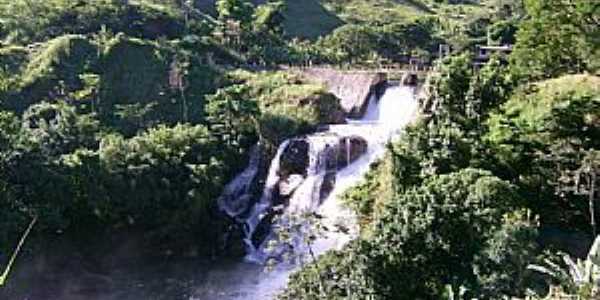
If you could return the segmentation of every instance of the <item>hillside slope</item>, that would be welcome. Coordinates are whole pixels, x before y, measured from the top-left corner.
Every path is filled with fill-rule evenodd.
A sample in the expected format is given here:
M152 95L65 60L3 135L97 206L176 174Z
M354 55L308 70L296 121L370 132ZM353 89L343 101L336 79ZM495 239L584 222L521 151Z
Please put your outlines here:
M286 4L285 21L285 28L287 36L312 39L328 34L343 24L361 22L396 22L410 19L415 16L433 12L419 1L409 0L315 0L283 0ZM214 15L215 11L214 5L217 0L197 0L197 7L202 11ZM251 0L252 4L259 5L265 3L265 0Z

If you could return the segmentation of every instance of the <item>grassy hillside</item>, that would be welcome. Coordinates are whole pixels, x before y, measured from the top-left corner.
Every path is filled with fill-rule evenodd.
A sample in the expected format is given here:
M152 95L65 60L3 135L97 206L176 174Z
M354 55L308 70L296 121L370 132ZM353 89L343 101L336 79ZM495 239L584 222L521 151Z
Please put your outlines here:
M409 21L419 16L436 14L443 15L445 19L459 21L469 16L484 13L486 6L486 1L480 1L484 4L440 4L432 1L418 0L305 0L301 1L295 0L284 0L286 6L285 19L285 30L288 36L313 39L326 35L344 24L367 23L385 24ZM197 0L197 6L201 11L214 15L215 11L214 6L215 0ZM263 4L266 0L250 0L255 5Z
M297 37L313 39L326 34L332 31L343 24L340 18L329 10L324 7L322 0L305 0L301 1L295 0L284 0L286 5L285 18L285 31L291 37ZM213 15L216 15L215 6L216 0L199 0L195 3L200 11ZM265 4L266 0L250 0L255 5Z
M348 23L362 22L383 23L389 23L398 22L409 19L422 14L432 12L428 7L417 1L391 0L351 0L347 1L331 0L325 0L321 2L330 10L334 12L341 19Z
M286 3L287 7L286 11L285 30L287 34L292 37L315 38L329 33L343 24L343 21L335 14L325 8L319 0L306 0L302 1L292 0L287 0Z

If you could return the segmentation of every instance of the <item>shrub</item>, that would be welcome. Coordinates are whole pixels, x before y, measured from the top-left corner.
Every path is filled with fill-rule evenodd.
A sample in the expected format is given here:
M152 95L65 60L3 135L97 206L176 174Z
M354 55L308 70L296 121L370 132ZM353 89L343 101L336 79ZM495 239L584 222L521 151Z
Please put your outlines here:
M294 274L286 291L282 294L281 299L436 299L442 297L448 284L456 289L466 286L471 296L477 296L480 292L497 295L504 293L506 284L522 283L524 271L534 253L532 247L535 236L535 226L518 213L509 215L521 202L514 186L494 176L489 172L476 169L465 169L454 173L430 177L421 184L390 198L376 215L367 235L345 247L342 251L331 252ZM502 269L487 269L498 264L504 264ZM518 294L515 290L507 294Z
M580 217L583 211L587 211L580 196L569 195L558 190L563 171L577 169L586 152L600 147L597 137L600 135L598 119L600 112L600 96L598 88L599 84L597 77L584 75L571 75L529 85L520 90L502 107L501 112L491 115L489 122L489 132L484 138L489 141L504 172L519 184L532 209L541 216L543 223L582 227L586 220Z
M19 89L18 94L11 98L7 105L12 110L19 112L23 112L30 105L39 102L48 98L56 98L81 88L82 84L79 75L88 70L95 59L97 55L97 51L96 46L89 41L86 37L77 35L67 35L59 37L48 42L43 47L28 63L19 79Z
M124 32L132 36L155 39L160 36L174 37L183 35L184 30L183 17L181 13L173 3L148 0L137 1L125 4L123 1L105 0L78 2L63 0L32 1L17 0L0 3L0 15L3 20L3 25L0 31L0 38L13 43L25 44L39 42L66 34L87 34L97 32L103 27L115 32Z

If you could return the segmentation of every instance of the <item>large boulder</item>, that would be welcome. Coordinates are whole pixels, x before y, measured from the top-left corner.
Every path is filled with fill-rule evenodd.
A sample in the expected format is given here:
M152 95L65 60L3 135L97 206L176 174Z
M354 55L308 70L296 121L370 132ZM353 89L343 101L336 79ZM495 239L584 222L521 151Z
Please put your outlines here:
M405 74L404 74L401 80L403 85L411 86L415 86L418 85L419 79L417 74L415 73L409 72Z
M354 135L355 136L339 137L339 143L335 146L327 149L325 153L320 154L326 161L326 171L333 171L345 167L358 159L368 151L368 143L362 136ZM282 154L280 161L280 168L278 172L282 179L285 180L292 174L306 176L306 170L309 164L310 157L310 141L306 138L298 138L292 140Z
M302 183L305 179L306 178L302 175L298 174L292 174L281 180L279 184L279 194L282 196L288 197L292 195L295 191Z
M324 178L320 188L319 200L320 204L328 197L333 190L335 186L336 180L336 172L327 172Z
M340 140L338 155L337 160L337 164L338 168L342 168L347 166L358 159L367 152L368 148L368 142L363 138L359 136L348 136L350 137L345 137Z
M309 163L309 159L310 143L305 139L299 138L291 140L286 148L283 152L280 159L280 168L278 171L279 175L283 178L287 178L290 174L297 174L306 175L306 170Z
M341 136L334 133L318 133L314 135L296 138L291 140L281 154L278 173L279 179L271 193L271 208L265 212L265 217L260 221L250 243L257 247L267 239L272 232L271 227L274 218L282 213L284 209L288 206L298 188L304 184L312 184L309 180L315 180L314 190L318 192L318 197L300 200L321 204L329 196L335 187L337 171L358 159L367 152L368 144L366 140L359 136ZM311 177L307 172L311 159L318 162L318 172L311 176L322 176L322 181L317 177ZM311 143L327 143L325 145L317 144L322 150L318 153L311 153ZM318 155L318 157L309 157L312 155Z

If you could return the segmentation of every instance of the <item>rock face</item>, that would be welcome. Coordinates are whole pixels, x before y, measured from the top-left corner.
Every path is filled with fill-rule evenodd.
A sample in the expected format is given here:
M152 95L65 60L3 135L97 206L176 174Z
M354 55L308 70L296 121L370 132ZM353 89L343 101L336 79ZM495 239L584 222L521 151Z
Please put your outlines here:
M366 140L359 136L353 136L349 137L345 137L340 140L340 149L338 152L337 163L338 169L345 167L351 163L355 161L361 156L366 153L368 148L368 144Z
M307 171L310 161L310 141L305 138L298 138L290 141L287 147L283 152L281 158L279 173L286 187L286 191L295 186L299 185L297 176L306 177ZM321 154L325 162L324 168L327 170L338 170L357 160L361 156L367 152L368 144L366 140L359 136L349 136L347 137L340 137L338 142L334 147L328 148L327 152Z
M301 71L303 75L312 80L320 82L326 85L329 91L337 97L341 99L341 104L348 117L355 118L359 118L365 113L370 97L375 94L381 95L387 81L387 76L383 73L379 73L356 71L341 71L329 68L311 68Z
M418 75L415 73L407 73L403 76L402 80L402 84L405 85L412 86L416 86L418 83Z
M289 144L282 154L281 158L279 174L284 178L286 178L292 174L300 174L305 176L306 174L307 167L309 163L309 152L310 146L309 142L305 139L293 139Z
M331 132L329 133L319 133L290 140L281 153L277 171L278 179L271 193L272 207L265 212L265 217L258 223L251 240L252 246L259 247L271 232L271 226L274 218L282 213L282 209L291 205L296 193L305 193L309 190L315 196L312 200L320 205L329 195L335 186L337 171L360 158L368 149L368 142L360 136L342 136Z

